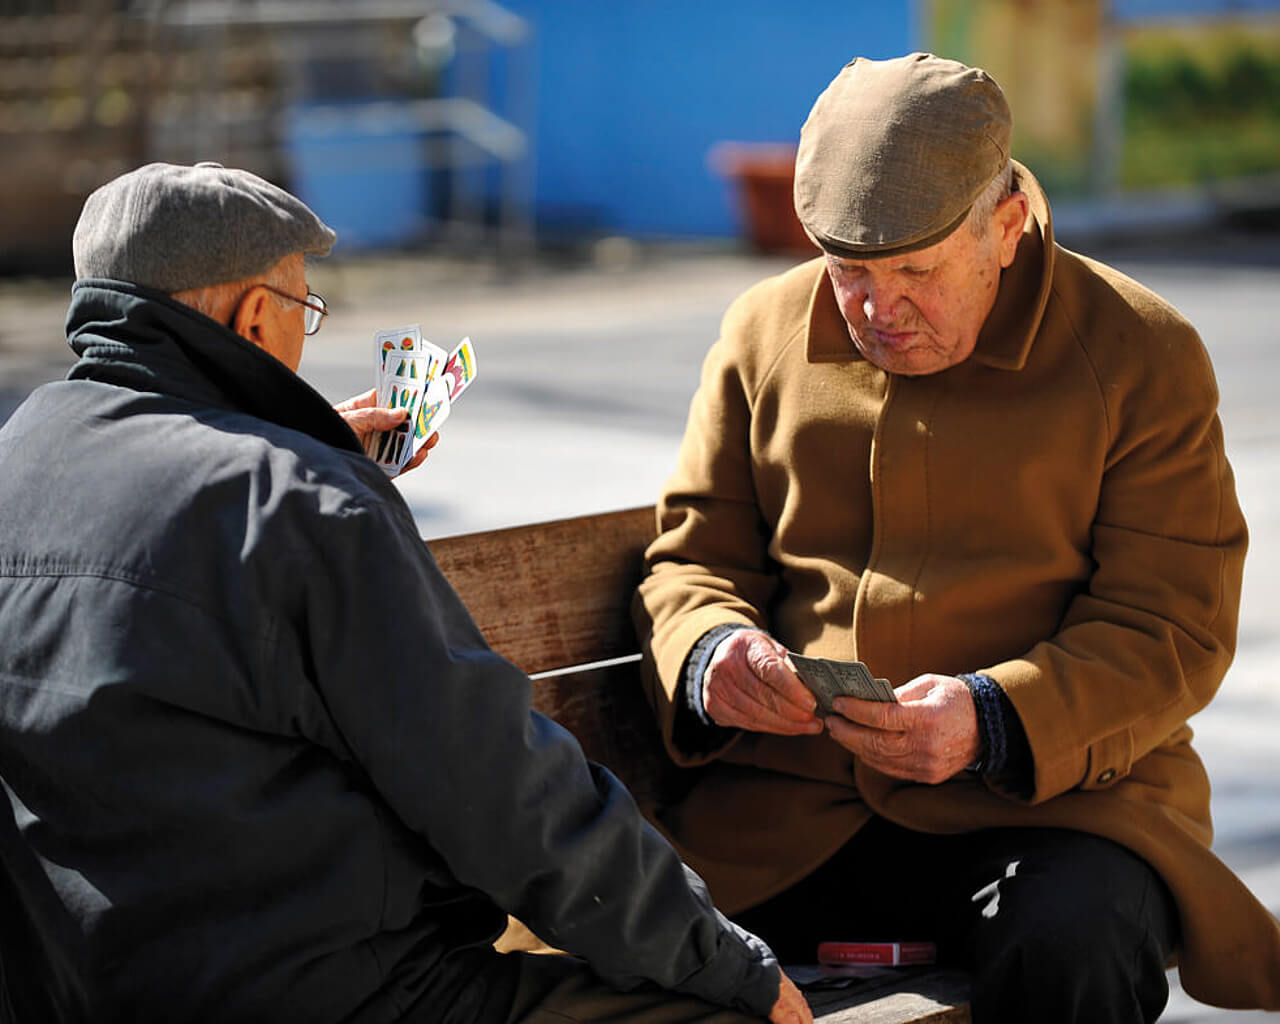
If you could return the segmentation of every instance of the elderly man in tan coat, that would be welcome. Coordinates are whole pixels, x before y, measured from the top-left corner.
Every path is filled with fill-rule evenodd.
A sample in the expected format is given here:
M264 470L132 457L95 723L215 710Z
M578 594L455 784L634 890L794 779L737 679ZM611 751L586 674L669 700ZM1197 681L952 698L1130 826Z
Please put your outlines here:
M1154 1021L1168 999L1164 967L1176 958L1190 994L1223 1006L1280 1008L1280 925L1210 851L1209 784L1186 721L1211 700L1232 658L1246 533L1223 448L1213 370L1195 330L1167 303L1116 271L1055 245L1046 197L1031 174L1009 156L1010 112L1000 89L984 72L922 53L887 61L854 60L819 97L803 129L796 164L796 211L823 256L753 287L732 306L705 364L676 470L659 501L659 529L637 603L651 696L672 758L699 769L687 794L655 815L722 904L794 961L811 962L819 940L927 939L973 972L976 1020ZM896 688L896 704L842 698L821 718L788 653L861 661Z

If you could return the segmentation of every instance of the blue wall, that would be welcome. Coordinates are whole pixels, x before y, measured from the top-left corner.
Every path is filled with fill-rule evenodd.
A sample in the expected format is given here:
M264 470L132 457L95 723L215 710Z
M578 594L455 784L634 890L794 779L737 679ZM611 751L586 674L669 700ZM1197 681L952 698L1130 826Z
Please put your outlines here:
M638 237L731 235L740 224L730 188L707 164L708 151L718 141L793 142L816 95L852 56L888 57L914 49L910 0L783 3L778 0L688 0L678 3L583 0L504 0L504 5L533 23L538 64L536 210L540 229L551 235L579 230L629 234Z

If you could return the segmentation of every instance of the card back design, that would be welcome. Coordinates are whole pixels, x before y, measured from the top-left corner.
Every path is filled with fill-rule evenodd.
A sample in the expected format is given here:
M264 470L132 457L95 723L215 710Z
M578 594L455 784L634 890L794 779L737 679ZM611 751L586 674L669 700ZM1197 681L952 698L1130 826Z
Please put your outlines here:
M897 702L893 690L886 680L874 678L865 665L858 661L850 662L808 657L789 651L789 656L801 680L817 699L819 715L824 716L834 713L833 702L836 697L845 696L880 702Z

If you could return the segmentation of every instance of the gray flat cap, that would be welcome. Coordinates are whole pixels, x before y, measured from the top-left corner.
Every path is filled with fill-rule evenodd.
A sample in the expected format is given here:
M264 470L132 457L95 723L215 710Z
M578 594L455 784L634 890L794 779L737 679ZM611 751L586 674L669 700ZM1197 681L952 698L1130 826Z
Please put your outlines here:
M1011 112L1001 89L986 72L926 53L916 53L880 62L859 57L845 67L817 99L803 127L797 153L794 192L796 212L807 233L825 251L850 258L877 258L915 251L940 242L962 223L974 201L1010 159Z
M337 237L301 200L254 174L208 162L190 166L152 163L120 176L97 189L87 198L73 236L74 267L77 278L102 277L134 283L169 293L246 279L263 273L291 254L327 255Z

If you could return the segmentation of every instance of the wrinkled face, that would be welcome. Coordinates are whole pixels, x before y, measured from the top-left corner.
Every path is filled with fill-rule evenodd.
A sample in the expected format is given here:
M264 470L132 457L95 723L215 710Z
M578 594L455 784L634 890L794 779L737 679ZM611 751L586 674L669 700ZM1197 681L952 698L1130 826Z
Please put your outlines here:
M1026 196L1016 192L997 206L986 235L976 238L967 221L939 244L904 255L873 259L850 259L827 254L827 270L842 314L856 349L869 361L888 372L905 375L938 373L965 360L973 351L983 324L995 301L1002 269L1012 263L1026 214Z

